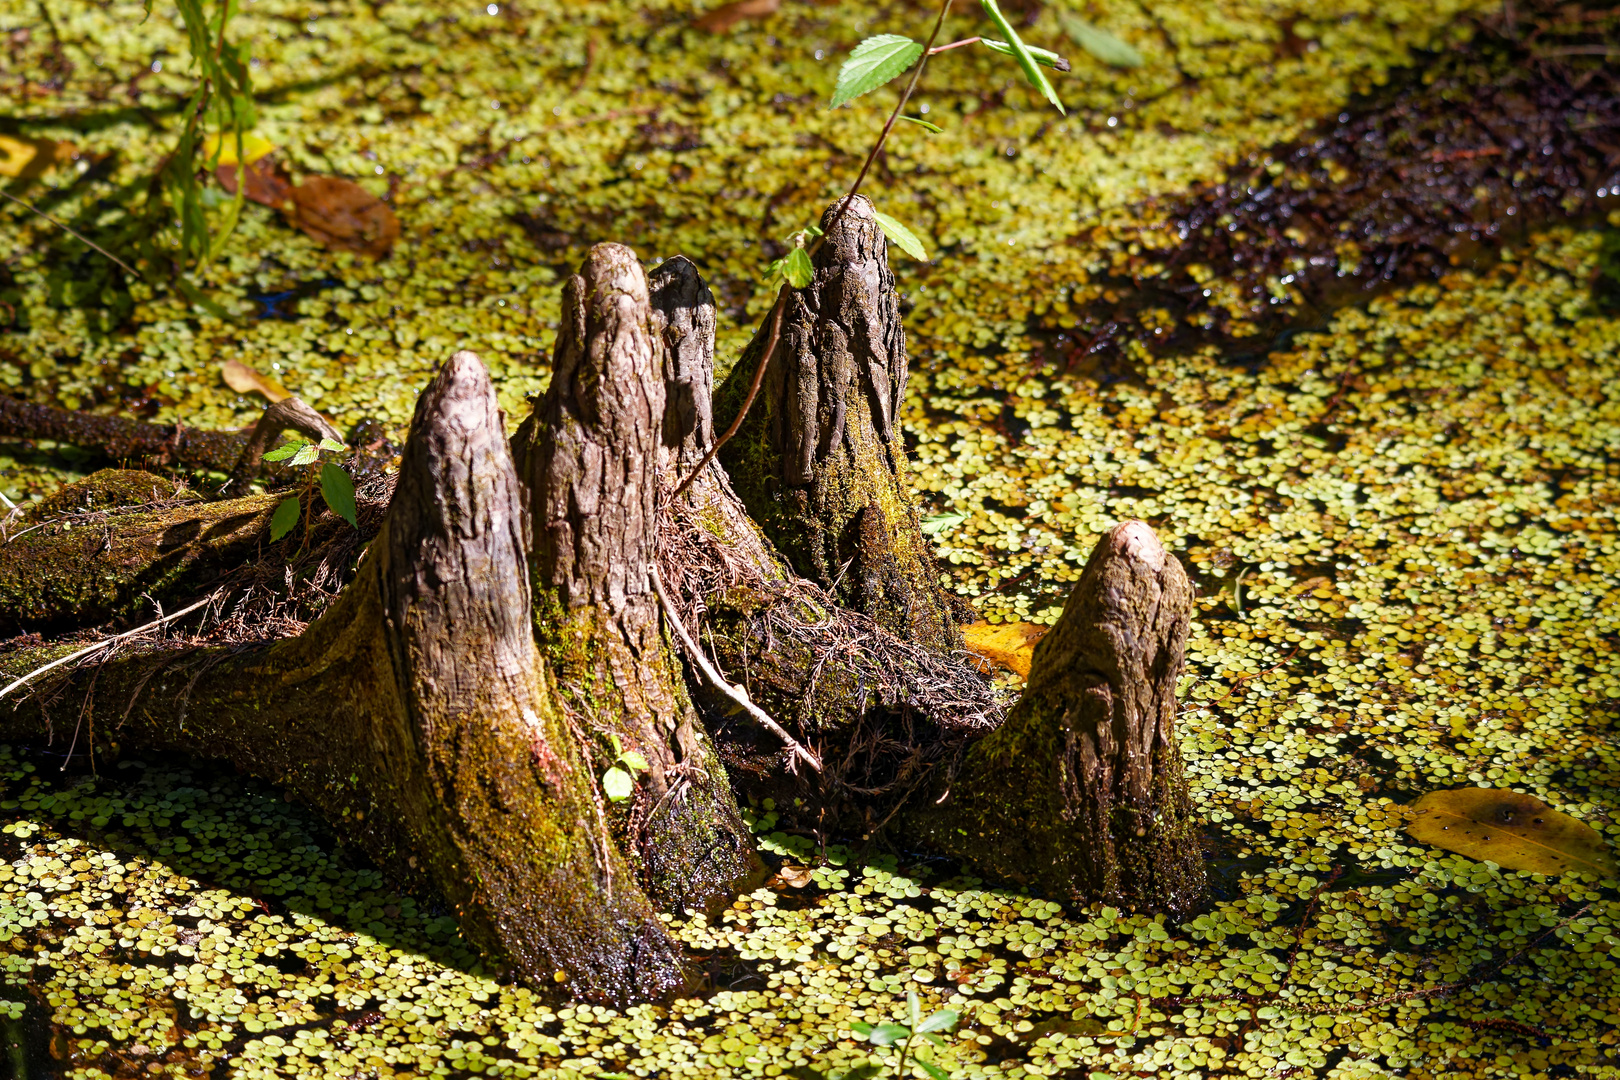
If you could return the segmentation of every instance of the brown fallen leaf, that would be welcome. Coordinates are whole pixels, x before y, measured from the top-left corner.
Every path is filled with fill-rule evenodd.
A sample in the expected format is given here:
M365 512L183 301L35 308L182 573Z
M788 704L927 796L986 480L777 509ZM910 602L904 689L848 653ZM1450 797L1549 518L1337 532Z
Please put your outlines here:
M291 223L325 246L355 251L377 259L389 254L399 234L399 223L392 210L360 185L348 180L324 176L313 176L290 191L290 203L284 211Z
M1033 651L1036 644L1045 634L1049 628L1043 625L1024 622L993 624L978 622L965 627L963 631L965 648L987 661L1012 671L1027 679L1029 675Z
M1424 843L1475 858L1494 862L1505 868L1552 874L1581 870L1607 879L1616 875L1616 862L1601 835L1580 820L1550 808L1533 796L1500 789L1465 788L1427 793L1410 806L1414 817L1406 828L1410 836Z
M273 156L264 156L249 162L245 169L246 183L244 198L277 209L282 208L292 196L293 186L285 171ZM215 176L224 190L232 196L236 195L238 166L234 164L222 164L216 170Z
M784 883L795 888L802 888L808 885L812 879L812 872L809 867L790 865L785 865L779 872L779 876Z
M725 33L744 20L764 17L775 13L780 7L781 0L737 0L707 13L692 23L695 28L714 33Z
M292 395L282 385L238 360L227 360L221 364L221 373L226 385L238 393L259 393L272 403L281 401Z

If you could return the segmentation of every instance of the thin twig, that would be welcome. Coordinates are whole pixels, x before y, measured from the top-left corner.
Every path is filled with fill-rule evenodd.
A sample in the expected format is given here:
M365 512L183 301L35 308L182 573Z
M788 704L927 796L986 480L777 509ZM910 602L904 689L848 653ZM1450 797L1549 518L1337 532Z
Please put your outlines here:
M649 564L648 572L666 616L690 656L712 684L763 726L781 739L793 754L817 772L821 772L821 761L799 743L765 712L752 702L743 687L728 683L712 665L690 636L677 614L675 606L666 591L656 565Z
M76 230L27 202L14 196L7 192L0 191L0 195L50 222L86 244L109 259L138 280L141 276L127 264Z
M207 597L175 613L160 618L135 629L113 636L40 667L18 678L0 690L0 698L22 686L37 676L56 668L109 647L118 642L140 634L158 626L177 619L210 603L216 598L216 593L210 593Z

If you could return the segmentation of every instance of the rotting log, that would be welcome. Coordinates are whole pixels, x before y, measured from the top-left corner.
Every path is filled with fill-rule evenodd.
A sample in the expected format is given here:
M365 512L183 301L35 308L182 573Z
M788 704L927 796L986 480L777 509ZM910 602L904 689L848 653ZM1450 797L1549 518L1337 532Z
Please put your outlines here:
M668 909L703 906L726 895L757 866L748 834L713 746L688 692L679 659L672 651L648 572L655 555L659 463L667 401L664 372L665 342L654 322L646 275L630 248L599 243L564 287L563 308L549 388L514 438L515 458L530 488L535 540L532 563L537 635L598 772L612 766L620 750L640 754L649 768L628 799L611 810L615 835L652 900Z
M908 842L957 857L988 877L1031 885L1060 902L1100 902L1181 916L1197 910L1206 892L1204 862L1175 730L1176 683L1183 670L1193 602L1192 586L1177 559L1165 550L1146 523L1131 521L1116 526L1098 542L1057 623L1036 647L1027 688L1000 728L971 747L954 769L941 769L927 798L915 799L896 825Z
M845 214L837 202L823 214L824 242L814 257L814 277L807 287L791 291L761 389L735 436L719 455L747 510L799 574L819 584L846 606L870 616L895 633L941 652L960 647L960 633L912 499L900 420L909 368L905 340L884 238L869 201L856 195ZM771 334L767 320L715 397L715 423L725 427L739 414Z
M290 789L342 829L381 865L421 876L453 905L469 938L537 984L563 985L576 997L616 1004L659 997L682 980L679 952L609 838L595 797L595 782L573 739L534 642L528 564L528 511L487 373L476 357L463 351L445 366L419 400L388 517L352 584L301 637L250 647L149 646L48 679L17 707L0 710L0 735L92 747L111 741L219 758ZM32 650L0 657L5 675L19 677L62 650Z
M108 469L63 487L16 519L0 523L0 633L58 634L150 613L151 606L204 594L225 576L242 577L241 570L250 564L262 579L301 541L303 533L272 547L269 521L287 491L212 502L153 473ZM351 547L375 536L380 512L363 491L358 500L360 532L354 533L332 514L319 514L312 526L312 545L318 549L337 537L351 540Z

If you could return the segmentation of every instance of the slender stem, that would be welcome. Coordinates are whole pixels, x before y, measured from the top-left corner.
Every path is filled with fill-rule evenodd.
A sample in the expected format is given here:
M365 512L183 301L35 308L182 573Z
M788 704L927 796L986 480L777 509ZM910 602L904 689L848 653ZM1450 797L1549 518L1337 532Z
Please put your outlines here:
M140 275L132 268L102 247L76 230L27 202L16 197L7 192L0 191L0 195L50 222L86 244L112 261L138 280Z
M918 83L932 53L953 0L943 0L936 21L917 66L865 160L855 181L840 202L836 213L822 236L817 238L808 248L808 254L813 256L841 221L866 178L876 158ZM771 328L748 394L736 417L725 433L718 438L697 467L673 490L671 500L683 493L740 428L761 387L766 369L779 342L781 325L791 287L784 283L779 291L771 316Z
M927 55L931 56L958 48L978 43L983 39L978 36L964 39L929 49Z

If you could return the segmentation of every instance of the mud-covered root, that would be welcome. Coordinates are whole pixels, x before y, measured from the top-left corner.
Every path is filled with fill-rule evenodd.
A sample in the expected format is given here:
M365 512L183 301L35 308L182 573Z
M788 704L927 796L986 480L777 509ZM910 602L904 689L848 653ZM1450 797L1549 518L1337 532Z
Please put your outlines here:
M681 663L667 635L648 570L655 556L660 462L666 416L665 327L654 323L647 279L633 252L619 244L598 244L567 283L550 387L512 442L530 489L535 546L532 565L536 602L536 633L599 776L615 769L635 779L633 790L610 809L613 833L635 867L637 880L666 909L704 905L728 892L756 867L749 835L704 725L688 694Z
M429 883L453 905L469 938L531 981L581 998L617 1004L660 997L683 981L680 954L605 831L593 777L573 740L534 643L528 563L528 513L488 374L472 353L459 353L441 371L418 403L388 518L348 589L302 636L248 649L151 644L43 684L17 709L0 709L0 738L51 738L64 747L168 750L222 759L295 792L390 871ZM62 649L36 649L5 656L0 667L12 679L57 656Z
M1181 566L1142 521L1119 524L1099 541L1057 624L1037 646L1026 691L999 730L971 747L956 770L942 772L928 798L917 800L897 825L907 841L959 857L985 876L1033 885L1059 901L1104 901L1133 909L1183 915L1199 908L1207 891L1203 858L1174 727L1176 682L1183 670L1194 593Z
M807 288L791 291L759 395L735 436L719 453L742 502L795 570L834 594L841 604L866 614L899 635L940 651L960 647L960 635L911 494L900 420L908 372L905 338L884 239L869 201L857 195L843 215L836 204L823 215L826 240L814 258L814 276ZM755 371L771 337L769 322L756 336L715 398L715 421L723 429L740 413Z

